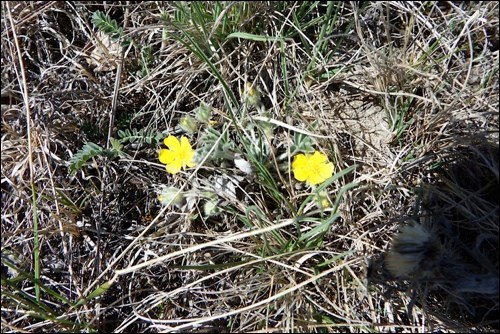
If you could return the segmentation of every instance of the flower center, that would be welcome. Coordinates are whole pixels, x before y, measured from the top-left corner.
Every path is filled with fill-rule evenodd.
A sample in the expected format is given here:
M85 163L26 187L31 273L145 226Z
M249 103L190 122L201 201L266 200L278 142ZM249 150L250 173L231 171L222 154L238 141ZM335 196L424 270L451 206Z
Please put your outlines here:
M187 156L187 152L185 150L181 150L178 154L179 159L184 162L186 160Z
M312 175L316 175L320 174L320 166L317 164L313 164L310 169L310 174Z

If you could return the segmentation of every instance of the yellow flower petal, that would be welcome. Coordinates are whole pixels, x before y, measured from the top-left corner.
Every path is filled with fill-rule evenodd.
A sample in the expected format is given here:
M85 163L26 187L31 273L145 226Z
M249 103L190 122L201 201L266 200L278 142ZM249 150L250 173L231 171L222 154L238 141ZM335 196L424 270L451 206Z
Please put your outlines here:
M175 158L175 153L170 150L164 149L160 149L159 154L159 161L164 164L168 164L172 162Z
M181 136L180 145L180 150L185 151L191 151L192 149L191 144L190 144L188 139L184 136Z
M334 166L333 163L325 163L319 166L320 175L325 179L325 180L329 178L333 175Z
M325 180L321 175L317 174L311 174L307 180L307 182L311 185L315 185L321 183Z
M310 160L310 164L316 166L323 163L327 162L327 156L322 153L318 151L315 151Z
M174 152L178 152L181 146L181 145L178 139L175 137L171 135L164 139L164 143L168 148Z
M183 166L184 165L185 165L189 167L194 167L196 164L193 160L195 153L195 151L193 150L191 145L186 137L182 136L181 139L181 152L179 152L179 154L182 159Z
M311 173L309 177L308 182L312 185L318 184L323 182L332 176L334 167L332 163L326 163L324 162L318 163L318 161L327 161L317 156L315 160L313 156L310 163L311 165ZM323 155L325 158L327 157Z
M294 174L295 179L302 182L308 179L308 175L309 177L308 161L307 157L303 154L299 154L294 157L294 161L292 163L292 170Z
M182 161L178 159L177 159L166 165L166 169L168 173L174 174L178 173L181 169L182 165Z

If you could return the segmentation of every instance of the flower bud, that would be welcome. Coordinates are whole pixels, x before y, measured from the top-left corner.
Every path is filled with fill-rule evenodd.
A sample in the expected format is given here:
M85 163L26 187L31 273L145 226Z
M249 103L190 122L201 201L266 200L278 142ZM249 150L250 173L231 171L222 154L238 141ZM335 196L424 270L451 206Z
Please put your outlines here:
M246 103L247 103L251 106L255 106L259 105L261 101L260 97L260 93L257 88L256 88L249 82L248 81L245 85L244 98Z
M172 204L178 207L179 208L183 205L184 201L184 196L182 192L178 192L180 190L174 187L162 187L160 193L157 198L163 205Z
M188 133L194 133L197 131L198 127L197 121L192 117L188 115L182 117L179 124L182 130L183 130Z
M316 203L320 209L324 209L330 207L331 205L331 203L328 195L326 191L322 190L324 191L319 191L316 196Z
M197 120L203 123L209 123L211 115L211 107L204 103L201 103L199 107L197 108L195 112L195 116Z

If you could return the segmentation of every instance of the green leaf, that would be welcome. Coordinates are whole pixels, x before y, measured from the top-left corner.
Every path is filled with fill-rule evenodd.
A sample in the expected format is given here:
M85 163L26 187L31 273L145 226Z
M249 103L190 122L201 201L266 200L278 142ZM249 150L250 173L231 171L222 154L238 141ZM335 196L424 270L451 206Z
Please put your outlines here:
M112 38L113 41L117 41L121 37L124 35L123 29L118 26L117 20L112 19L101 11L97 10L92 16L91 22L100 30Z
M156 132L153 130L146 130L142 129L138 130L134 128L131 130L127 129L123 130L119 130L117 134L120 139L118 140L121 144L128 143L141 145L145 142L149 144L153 143L157 143L161 141L165 136L162 132Z
M88 142L76 153L73 156L69 161L70 163L70 173L74 173L78 170L90 159L102 153L106 150L100 146L92 142Z
M300 236L299 242L306 242L306 246L311 247L318 246L315 244L322 242L324 236L330 229L334 221L340 217L340 213L336 212L331 215L328 219L324 220L317 226L305 233Z
M333 175L333 176L326 180L317 187L317 191L321 191L330 185L335 181L340 178L353 171L357 167L356 163L347 168ZM342 197L341 195L346 191L356 187L360 184L351 182L343 186L336 197L337 197L333 206L333 210L335 213ZM305 199L299 208L298 214L301 215L306 205L310 201L314 199L315 194L311 194Z
M79 306L84 304L88 301L92 299L96 298L102 295L112 286L113 282L114 281L108 281L98 287L86 297L79 300L78 301L75 306Z
M120 141L114 138L111 138L110 141L112 148L112 150L118 153L120 153L123 146L122 146Z

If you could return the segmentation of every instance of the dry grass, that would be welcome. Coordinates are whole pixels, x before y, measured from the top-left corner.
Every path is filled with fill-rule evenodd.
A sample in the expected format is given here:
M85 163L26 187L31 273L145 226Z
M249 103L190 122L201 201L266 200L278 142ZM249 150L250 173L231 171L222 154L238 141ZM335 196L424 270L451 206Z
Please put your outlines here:
M498 4L494 2L381 2L320 4L268 2L179 4L155 2L113 2L10 2L2 2L2 94L2 332L351 332L498 331L498 68ZM318 209L311 189L297 182L289 170L290 151L298 132L307 133L335 165L337 176L324 188L333 206ZM212 106L212 118L218 125L201 125L189 138L204 160L194 169L171 176L158 161L159 143L145 137L180 135L179 120L186 115L194 116L201 102ZM142 140L123 140L119 155L96 154L75 173L70 173L70 162L87 141L108 149L119 131L142 130ZM131 44L121 48L93 25L91 17L99 9L115 19ZM162 206L156 197L161 185L176 187L191 196L181 205ZM262 105L253 108L242 102L246 81L259 89ZM250 161L254 172L248 175L235 166L234 156ZM219 214L208 215L203 209L213 199ZM230 38L233 32L255 34L248 38ZM231 157L217 156L223 142Z

